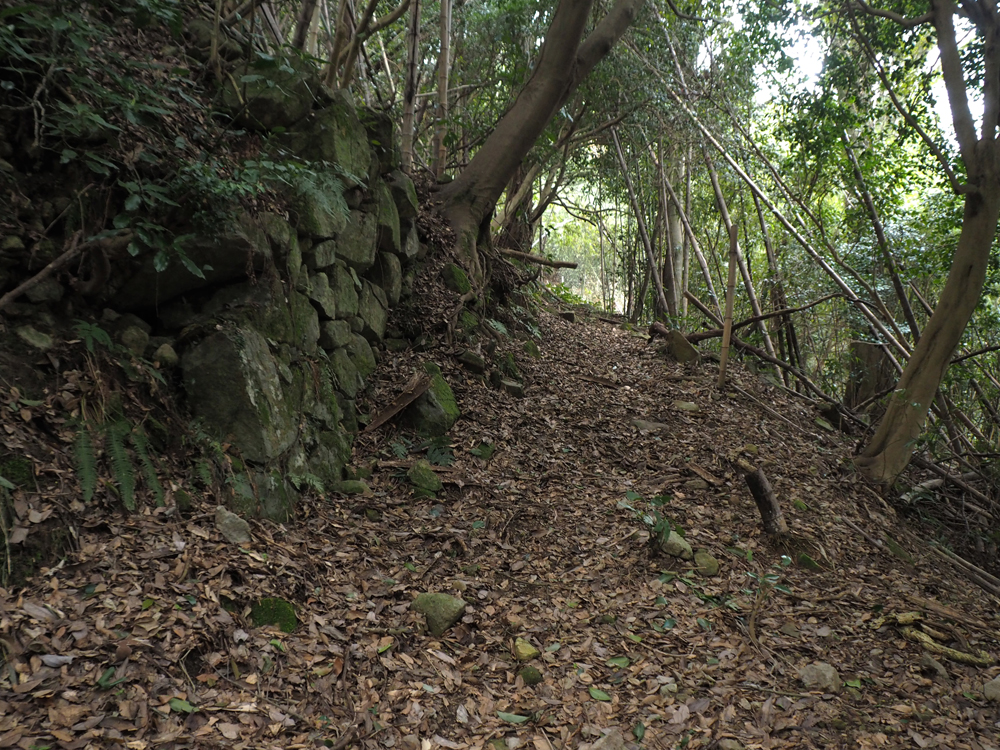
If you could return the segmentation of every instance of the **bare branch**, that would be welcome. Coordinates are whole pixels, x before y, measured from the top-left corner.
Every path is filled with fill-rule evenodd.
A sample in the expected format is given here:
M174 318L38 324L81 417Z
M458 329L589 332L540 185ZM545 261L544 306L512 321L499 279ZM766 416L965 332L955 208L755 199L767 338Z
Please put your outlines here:
M550 260L544 257L516 251L504 248L500 248L498 252L503 255L517 259L523 262L552 267L557 268L566 268L575 269L579 267L576 262Z
M861 0L856 0L855 6L867 14L887 19L905 28L912 28L919 25L933 21L933 14L929 12L915 18L907 18L894 12L871 7Z

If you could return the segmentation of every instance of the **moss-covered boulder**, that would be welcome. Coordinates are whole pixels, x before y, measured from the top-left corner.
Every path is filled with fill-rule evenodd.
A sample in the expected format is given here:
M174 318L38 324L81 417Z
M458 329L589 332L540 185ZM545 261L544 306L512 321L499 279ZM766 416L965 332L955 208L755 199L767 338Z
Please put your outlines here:
M432 437L446 434L459 418L460 412L452 390L441 374L440 368L434 362L426 362L423 368L431 378L430 388L408 407L405 413L406 422L421 435Z
M443 484L427 460L419 460L411 467L407 473L407 477L414 488L422 494L432 496L443 488Z
M360 274L365 273L374 263L378 245L378 219L375 214L358 210L353 210L345 228L337 237L337 257Z
M311 63L294 55L284 58L258 58L249 63L240 64L223 83L223 104L238 125L246 128L264 131L291 127L306 116L313 109L314 93L321 91L321 83L317 72Z
M411 609L425 615L428 628L432 635L439 637L444 634L447 630L461 620L465 612L466 602L462 599L441 593L422 593L411 603Z
M377 201L378 233L379 247L383 250L395 253L400 252L401 244L400 220L398 210L389 187L384 181L379 180L376 185L375 193Z
M157 270L155 254L144 254L127 281L122 285L112 301L112 306L118 310L134 310L151 309L184 293L217 286L246 278L249 270L260 272L272 263L271 247L267 236L256 221L248 216L243 216L229 227L221 229L215 236L197 235L183 245L184 253L199 266L202 276L195 275L181 262L174 260L163 270Z
M416 218L419 208L419 202L415 187L411 178L400 170L396 170L389 175L387 180L392 196L397 208L398 215L401 220L406 221Z
M260 600L252 607L250 617L254 627L273 626L279 627L282 632L289 633L294 632L298 624L297 618L293 604L280 598L268 597Z
M383 251L378 253L374 266L368 273L368 278L385 291L386 297L390 306L396 306L399 302L401 295L403 277L401 263L398 255Z
M262 463L275 459L291 446L297 435L298 416L284 394L278 366L263 336L255 330L234 328L215 332L187 351L182 358L183 383L193 415L201 419L210 433L233 443L247 460Z
M354 398L363 385L363 381L355 365L351 360L346 348L334 350L330 357L330 367L338 390L350 399Z
M330 287L333 292L337 302L338 319L346 320L358 315L359 293L359 288L355 281L355 277L343 262L339 261L326 271Z
M372 153L377 160L379 174L383 174L399 168L401 160L401 152L393 118L381 111L368 108L359 108L358 113L359 118L365 127L367 132Z
M449 263L444 266L441 272L442 279L446 287L455 292L463 295L471 291L472 287L467 275L463 269L454 263Z
M309 283L307 289L307 296L316 308L320 320L333 320L337 317L336 297L330 286L327 274L318 272L309 276Z
M282 138L283 145L294 154L313 161L326 161L338 165L344 172L343 177L348 187L366 182L371 162L371 154L367 132L357 115L353 102L348 91L341 89L333 93L332 101L327 107L309 114Z
M362 291L359 297L358 315L363 321L362 335L372 343L380 342L384 337L388 320L389 304L385 293L382 288L365 279L362 283Z
M362 379L367 379L374 371L376 367L376 358L371 346L366 338L359 334L351 334L350 338L346 346L346 350L349 357L357 369Z
M343 320L337 320L333 321L326 321L321 324L319 343L320 347L329 352L341 347L345 347L351 340L352 334L349 324Z
M348 223L349 211L345 203L330 192L334 187L330 184L323 184L326 180L321 180L318 185L316 178L310 175L302 175L295 179L291 193L291 209L297 231L302 235L317 240L326 240L334 237L344 230Z

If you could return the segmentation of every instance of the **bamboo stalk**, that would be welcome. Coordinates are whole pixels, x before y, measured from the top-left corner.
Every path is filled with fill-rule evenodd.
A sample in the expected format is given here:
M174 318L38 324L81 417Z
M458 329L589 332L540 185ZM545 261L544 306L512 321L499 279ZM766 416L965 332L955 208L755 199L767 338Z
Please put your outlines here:
M730 224L729 231L729 264L726 297L726 303L719 371L717 386L720 389L724 387L726 380L726 371L732 333L733 313L738 246L737 229L734 224Z

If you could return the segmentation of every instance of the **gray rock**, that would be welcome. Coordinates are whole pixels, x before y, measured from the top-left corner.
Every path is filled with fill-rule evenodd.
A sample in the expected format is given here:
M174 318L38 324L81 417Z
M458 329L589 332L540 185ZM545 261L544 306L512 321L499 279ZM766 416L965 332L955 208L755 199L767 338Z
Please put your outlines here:
M359 299L358 316L363 320L364 324L361 334L372 343L377 343L384 337L389 313L389 307L385 292L381 288L366 279L362 283L362 291Z
M558 316L571 323L576 323L576 313L572 311L561 311Z
M404 231L401 230L402 244L400 252L401 256L409 260L416 258L419 254L421 249L421 244L419 238L419 233L416 226L412 225Z
M423 436L432 437L446 434L459 418L460 412L452 390L441 374L441 370L436 364L429 362L424 365L425 370L431 377L431 387L403 412L407 423Z
M920 661L920 666L926 671L931 672L940 678L946 680L950 680L950 675L944 666L937 660L925 652Z
M1000 702L1000 677L998 677L985 683L983 687L983 694L986 699L995 702Z
M581 750L585 747L589 750L627 750L627 747L624 736L620 728L614 727L608 730L604 735L594 742L588 745L580 745Z
M501 379L500 388L510 395L516 398L524 398L524 385L520 382L508 379Z
M64 295L65 290L62 284L60 284L56 278L50 276L28 290L25 295L30 302L38 304L41 303L52 303L60 301Z
M439 637L451 627L462 619L466 608L466 602L462 599L441 593L423 593L418 595L411 605L411 609L425 615L428 627L433 636Z
M331 288L327 274L322 272L318 272L309 276L309 284L307 290L307 296L316 308L321 320L334 320L337 316L336 296Z
M378 163L378 173L383 174L399 168L401 160L401 152L399 146L399 136L397 132L394 119L384 112L365 107L359 110L358 115L365 127L368 134L371 149Z
M330 356L330 368L335 380L337 389L347 397L353 399L364 384L362 379L355 365L351 360L345 347L334 351Z
M346 347L348 355L358 371L362 379L367 379L375 370L377 365L375 355L369 343L362 335L356 334L351 334L350 339Z
M384 290L390 307L395 307L398 303L401 296L403 275L399 256L383 251L378 253L375 263L368 273L369 279Z
M660 547L661 551L670 556L677 557L684 560L693 560L693 552L690 544L674 530L671 530L667 539L661 542Z
M398 217L402 220L410 220L417 217L419 206L418 198L415 187L411 178L400 170L395 170L388 177L388 184L397 208Z
M179 358L172 345L168 343L164 343L157 348L153 355L153 362L158 364L165 368L171 368L176 367L179 362Z
M258 223L270 242L273 255L276 263L280 266L287 263L293 246L298 246L298 238L296 232L284 217L275 213L266 212L257 215Z
M631 420L631 425L637 429L641 433L654 433L669 432L671 428L668 424L637 419Z
M674 409L681 411L690 412L692 413L700 411L700 407L695 402L683 401L675 401L672 405Z
M337 257L360 274L364 274L374 263L378 246L377 236L378 232L377 215L359 210L353 210L345 227L337 236Z
M401 234L399 214L389 186L384 181L378 180L375 189L378 209L377 213L378 219L378 241L380 249L393 253L399 253L401 249Z
M320 329L319 345L323 349L328 352L347 345L351 340L352 333L349 324L343 320L337 320L333 321L326 321L321 324Z
M17 327L15 332L19 339L31 346L42 351L47 351L53 348L54 342L52 336L42 332L29 325Z
M215 332L187 351L182 359L183 379L190 407L195 416L201 418L210 432L233 443L247 460L262 463L276 458L291 446L297 435L298 415L294 405L286 401L281 385L278 367L263 336L254 330L234 328Z
M681 363L697 363L701 358L698 349L693 346L684 336L679 330L670 330L666 350L669 356Z
M824 662L815 662L801 668L798 673L798 678L808 690L819 690L825 693L837 694L842 690L842 681L838 672L832 665Z
M419 489L433 494L441 490L443 485L441 480L434 471L428 461L421 459L416 462L407 472L407 476L413 486Z
M709 577L717 575L720 569L720 564L717 559L705 550L698 550L694 555L694 562L697 567L698 573L704 576Z
M744 750L744 746L740 741L733 738L723 738L718 741L718 750Z
M252 539L248 522L236 514L230 511L223 506L219 505L216 509L215 522L218 529L225 539L232 544L249 543Z
M302 254L303 259L310 271L314 271L323 270L333 265L336 260L337 240L323 240L315 244Z
M457 357L458 361L471 371L478 374L485 373L487 368L485 360L481 355L469 350L463 350Z
M330 287L336 299L338 315L338 319L348 319L358 315L358 289L351 271L344 265L339 262L326 271Z

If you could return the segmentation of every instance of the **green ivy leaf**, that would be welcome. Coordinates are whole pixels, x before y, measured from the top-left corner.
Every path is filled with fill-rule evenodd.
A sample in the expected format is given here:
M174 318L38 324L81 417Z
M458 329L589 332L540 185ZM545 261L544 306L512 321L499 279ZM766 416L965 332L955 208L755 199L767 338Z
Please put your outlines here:
M631 663L629 658L625 656L619 656L613 657L606 661L607 666L616 667L622 669L627 668Z
M644 738L646 731L646 727L641 721L637 722L632 731L637 741L641 742Z
M697 622L703 629L707 631L712 629L712 623L708 620L704 618L697 618Z
M606 692L594 687L590 687L589 692L590 696L595 700L603 702L611 702L611 696Z
M170 709L176 712L192 713L196 711L195 707L187 701L179 698L172 698L169 702Z

